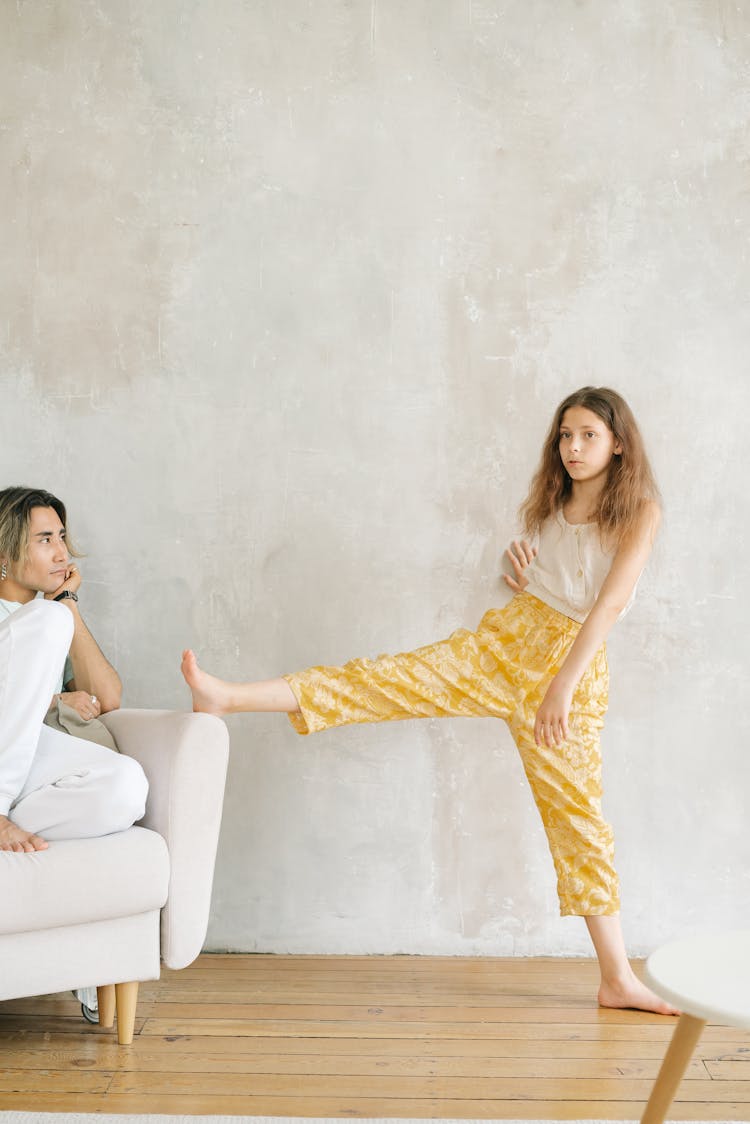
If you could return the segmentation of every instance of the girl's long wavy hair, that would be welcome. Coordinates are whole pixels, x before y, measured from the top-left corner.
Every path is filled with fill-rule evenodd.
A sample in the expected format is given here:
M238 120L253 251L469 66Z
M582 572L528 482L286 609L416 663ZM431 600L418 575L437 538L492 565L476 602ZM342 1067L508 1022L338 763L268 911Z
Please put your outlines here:
M572 492L572 481L565 468L559 452L560 429L565 412L573 407L582 407L595 413L608 427L621 447L621 454L613 456L595 515L603 539L618 544L627 538L636 528L644 503L650 500L660 502L659 492L636 421L630 408L620 394L606 387L583 387L568 396L558 407L544 442L540 463L531 483L528 495L519 512L524 529L528 535L538 534L545 520L560 509Z

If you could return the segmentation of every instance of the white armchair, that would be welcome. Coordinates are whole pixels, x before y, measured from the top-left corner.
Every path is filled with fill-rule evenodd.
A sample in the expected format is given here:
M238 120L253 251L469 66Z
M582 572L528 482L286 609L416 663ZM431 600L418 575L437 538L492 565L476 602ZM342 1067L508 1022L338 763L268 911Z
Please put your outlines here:
M116 1006L119 1043L132 1042L139 980L159 979L161 959L170 968L184 968L200 953L206 933L228 758L228 732L222 720L208 715L162 711L121 710L103 716L122 752L140 761L150 783L145 819L129 830L100 838L53 842L46 851L27 854L0 852L0 1000L94 986L98 989L100 1025L113 1026Z

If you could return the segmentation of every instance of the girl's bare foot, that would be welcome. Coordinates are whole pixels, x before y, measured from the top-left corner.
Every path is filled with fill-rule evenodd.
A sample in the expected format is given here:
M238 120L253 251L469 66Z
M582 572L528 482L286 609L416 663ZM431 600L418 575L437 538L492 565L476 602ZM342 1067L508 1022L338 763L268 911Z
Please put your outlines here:
M182 652L181 671L192 693L193 705L193 711L221 716L231 710L230 689L229 683L210 675L199 668L195 654L189 649Z
M632 973L628 978L609 981L602 981L598 995L598 1001L600 1006L608 1008L630 1008L659 1014L677 1016L681 1012L660 998Z

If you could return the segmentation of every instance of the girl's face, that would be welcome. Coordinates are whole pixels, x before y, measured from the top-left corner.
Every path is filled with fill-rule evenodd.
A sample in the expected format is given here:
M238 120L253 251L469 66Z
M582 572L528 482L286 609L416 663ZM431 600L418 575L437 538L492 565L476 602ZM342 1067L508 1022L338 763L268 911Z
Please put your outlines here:
M29 542L27 559L23 562L7 562L8 578L2 585L2 596L6 599L24 603L32 599L37 592L52 593L62 585L67 575L69 556L65 540L65 529L54 509L46 507L36 507L31 510L29 521Z
M559 449L561 459L566 470L574 482L588 482L606 477L612 457L621 454L622 447L604 421L592 411L584 407L576 406L565 411L560 426Z

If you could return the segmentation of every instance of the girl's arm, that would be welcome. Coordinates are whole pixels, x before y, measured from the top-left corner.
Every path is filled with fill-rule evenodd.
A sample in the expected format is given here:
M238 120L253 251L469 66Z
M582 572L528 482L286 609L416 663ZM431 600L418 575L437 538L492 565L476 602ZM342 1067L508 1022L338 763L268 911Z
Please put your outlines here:
M574 692L581 678L629 600L651 551L660 519L659 506L650 500L644 507L638 528L617 551L611 567L598 596L558 673L551 682L537 713L534 730L536 744L559 745L569 737L568 718Z

